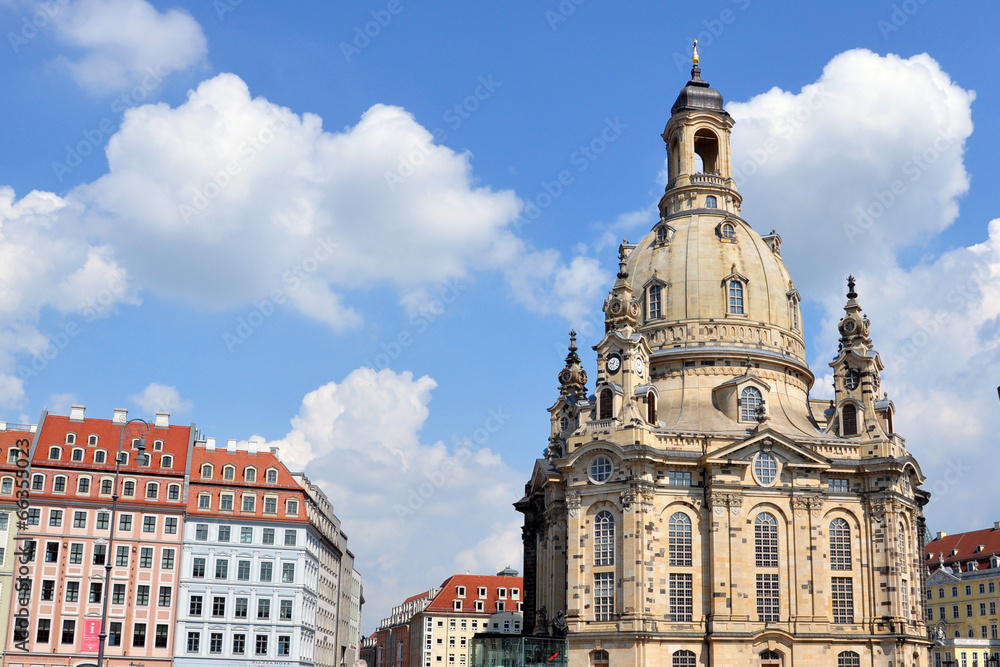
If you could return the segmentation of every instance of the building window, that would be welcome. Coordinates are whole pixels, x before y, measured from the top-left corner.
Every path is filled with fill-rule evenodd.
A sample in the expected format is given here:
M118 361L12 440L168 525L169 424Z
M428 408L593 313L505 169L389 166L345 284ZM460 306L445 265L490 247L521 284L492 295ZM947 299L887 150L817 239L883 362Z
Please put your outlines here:
M175 484L168 485L168 500L178 500L180 497L180 486Z
M754 461L754 474L759 484L766 486L773 484L777 478L778 470L778 463L776 458L770 454L765 452L759 452Z
M289 499L286 504L286 513L289 515L297 515L299 511L298 507L299 507L298 501L293 499Z
M611 476L613 469L613 465L611 461L608 457L602 455L594 458L590 464L589 469L589 475L591 480L596 483L602 483L607 481Z
M250 570L251 562L248 560L238 560L237 580L250 580Z
M44 476L40 474L37 474L32 477L32 490L41 491L44 489Z
M252 467L246 467L244 474L245 481L250 482L256 482L256 469Z
M277 483L278 479L278 473L277 469L269 468L266 473L266 482L272 484Z
M55 580L46 580L42 582L41 595L41 601L53 601L55 592Z
M154 515L145 515L143 518L143 533L154 533L156 530L156 523L157 517Z
M290 635L279 635L277 645L277 655L286 656L290 654Z
M246 634L233 634L233 654L240 655L244 655L246 648Z
M165 455L161 457L161 468L168 469L172 468L173 456Z
M49 452L49 460L59 460L61 455L61 447L50 447Z
M135 497L135 486L136 486L134 481L129 480L124 483L123 488L123 495L129 497Z
M733 224L726 222L721 225L720 232L722 237L728 239L734 238L735 234L735 229Z
M218 633L214 632L210 634L210 642L209 653L221 654L223 650L223 633Z
M79 543L70 544L70 553L69 564L82 564L83 560L83 555L84 545Z
M253 527L241 527L240 543L253 543Z
M601 511L596 515L594 525L594 564L599 566L606 565L613 565L615 561L615 521L613 515L607 511Z
M203 596L199 595L191 595L189 601L189 615L194 616L201 616L203 609Z
M204 464L201 469L201 479L211 479L213 470L211 464Z
M50 642L51 619L39 619L37 626L36 637L36 642L46 644Z
M198 497L198 509L211 509L211 496L208 494L200 494Z
M741 391L740 404L740 420L746 422L751 422L756 421L757 411L761 404L763 399L760 390L755 387L746 387Z
M295 575L295 563L282 563L282 583L294 583Z
M263 509L264 513L275 514L277 513L277 497L265 497L264 502Z
M842 421L843 435L848 436L858 435L857 407L852 403L846 403L842 409Z
M832 493L845 493L849 492L849 480L846 479L833 478L828 480L828 490Z
M53 563L58 561L59 543L57 542L47 542L44 557L44 562L49 563Z
M757 567L778 567L778 543L777 520L771 513L762 512L755 518L755 554Z
M0 493L7 495L11 495L13 492L13 478L5 477L0 484Z
M614 572L594 573L594 612L596 621L611 621L614 611Z
M58 493L64 493L66 489L66 484L67 478L61 475L57 475L54 480L53 492Z
M860 667L860 655L852 651L845 651L838 654L837 663L837 667ZM937 654L939 660L941 654Z
M690 518L685 513L677 512L670 517L668 530L669 566L675 566L688 567L692 565L692 527Z
M229 561L226 559L217 559L215 563L215 579L228 579L228 565Z
M262 535L262 543L268 545L273 545L275 542L275 528L264 528Z
M80 448L74 448L71 453L71 460L75 462L82 462L84 459L84 449Z
M779 620L779 599L778 574L756 574L756 581L757 606L758 622L775 622Z
M248 598L242 597L238 597L235 599L234 614L234 618L239 618L246 619L248 616Z
M255 655L266 655L268 646L268 635L256 635L255 644Z
M244 512L251 513L255 512L255 496L244 496L242 502L242 511Z
M75 620L64 620L63 623L62 630L61 643L66 644L71 644L75 643Z
M852 564L850 534L850 529L847 521L841 518L835 518L830 524L829 528L830 550L830 561L832 570L852 570Z
M94 459L95 463L100 464L105 464L107 457L107 453L103 450L97 450L94 454Z
M79 596L80 582L67 582L66 594L66 598L65 598L67 602L79 602Z
M854 622L853 611L853 583L851 578L847 577L832 577L832 602L834 623L840 623L842 624Z
M260 582L272 582L273 565L271 562L262 562L260 565Z
M192 578L205 578L206 558L194 558L192 565Z
M166 517L164 527L164 532L167 534L177 534L178 520L176 517Z
M611 419L613 414L613 390L605 388L600 392L599 405L599 419L602 420Z
M104 495L111 495L113 491L113 481L110 479L103 479L101 482L100 493Z
M200 632L192 631L187 633L187 644L186 648L188 653L198 653L200 650Z
M293 600L280 600L279 616L279 620L291 620L293 611Z
M711 194L706 197L706 208L717 208L717 198Z
M220 511L233 511L234 501L234 496L231 494L222 494L220 497Z
M648 292L648 319L659 319L662 315L662 285L650 285Z
M677 622L692 622L693 606L693 583L691 574L670 573L669 578L669 590L670 620Z
M231 527L227 525L219 526L218 533L218 542L229 542L231 538Z
M744 291L743 284L739 281L734 279L729 281L729 287L728 291L729 297L729 313L734 314L744 314Z
M150 585L138 585L136 595L136 604L139 606L148 606L149 602Z
M101 593L102 593L103 586L101 582L92 582L90 586L89 599L87 600L91 603L97 603L102 601Z
M172 586L159 586L158 605L160 607L171 607L172 591Z
M104 565L106 560L106 554L107 544L96 544L94 548L93 557L93 565Z
M119 518L119 531L132 531L132 520L133 518L131 514L122 514Z
M82 477L78 479L78 494L89 494L90 490L90 478Z
M647 420L650 424L657 425L657 405L656 403L657 399L655 393L649 392L646 397L647 403Z
M668 485L675 486L691 486L692 482L692 472L668 471L667 478Z
M697 663L695 653L688 650L681 650L673 653L672 658L671 667L696 667Z
M196 524L195 539L201 541L206 541L208 538L208 524Z
M168 644L168 640L169 626L165 624L157 624L156 627L154 643L155 648L167 648Z
M284 534L284 546L295 546L297 543L297 531L293 529L285 529Z
M130 550L128 546L117 546L116 560L115 565L119 567L127 567L128 563Z

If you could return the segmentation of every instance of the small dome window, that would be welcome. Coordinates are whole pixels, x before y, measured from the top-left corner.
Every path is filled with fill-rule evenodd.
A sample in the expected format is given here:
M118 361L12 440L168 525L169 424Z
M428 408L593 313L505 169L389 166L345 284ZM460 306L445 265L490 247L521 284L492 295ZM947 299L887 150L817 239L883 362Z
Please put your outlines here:
M847 436L858 435L858 424L857 407L852 403L847 403L842 410L842 435Z
M742 283L735 279L729 281L729 312L733 314L744 314L744 302L743 287Z
M613 464L609 457L600 454L591 461L588 471L591 480L596 483L603 483L610 479L613 469Z
M720 231L722 238L732 239L735 235L735 228L733 224L726 222L721 225Z
M711 194L706 197L706 208L717 208L717 198Z
M740 398L740 421L748 422L755 421L757 411L763 400L760 390L755 387L747 387L742 390Z

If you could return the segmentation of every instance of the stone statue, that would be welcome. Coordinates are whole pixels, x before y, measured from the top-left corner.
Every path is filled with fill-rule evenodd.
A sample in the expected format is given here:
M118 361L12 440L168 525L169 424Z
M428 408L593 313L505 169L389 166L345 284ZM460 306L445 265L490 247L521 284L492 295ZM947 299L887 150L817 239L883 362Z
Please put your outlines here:
M552 623L553 628L552 635L559 637L565 637L568 630L568 623L565 614L563 610L559 610L556 615Z

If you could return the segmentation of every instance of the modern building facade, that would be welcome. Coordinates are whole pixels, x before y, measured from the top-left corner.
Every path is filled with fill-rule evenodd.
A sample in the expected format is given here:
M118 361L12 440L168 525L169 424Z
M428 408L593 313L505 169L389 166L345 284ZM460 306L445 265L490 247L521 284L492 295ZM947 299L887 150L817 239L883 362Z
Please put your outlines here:
M926 621L934 641L931 664L940 667L947 665L970 667L991 667L986 659L1000 656L1000 613L1000 521L991 528L950 535L939 533L924 548L926 566L930 574L926 582Z
M590 386L573 336L551 415L551 431L545 459L538 460L517 509L524 514L525 632L567 639L571 665L721 665L790 666L927 665L929 645L923 612L923 474L893 424L894 407L880 387L882 364L851 278L839 330L840 348L833 362L832 400L810 398L815 376L807 364L799 295L782 259L781 237L774 230L762 236L741 215L742 199L733 176L729 139L734 124L719 93L702 80L696 58L691 79L676 99L663 135L668 155L668 185L659 205L659 217L640 241L620 244L620 270L603 307L606 333L596 346L597 381Z

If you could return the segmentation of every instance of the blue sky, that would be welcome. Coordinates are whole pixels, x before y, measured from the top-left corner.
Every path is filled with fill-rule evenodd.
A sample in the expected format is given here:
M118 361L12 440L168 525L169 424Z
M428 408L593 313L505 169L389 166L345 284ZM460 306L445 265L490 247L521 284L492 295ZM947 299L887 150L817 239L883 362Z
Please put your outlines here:
M994 2L763 3L758 0L616 4L594 0L533 3L301 2L94 0L0 0L4 132L0 133L0 254L0 402L9 421L34 421L45 407L63 414L74 401L101 417L120 406L149 417L159 406L217 438L264 438L326 485L366 575L366 629L395 602L456 572L520 565L513 502L543 446L569 327L579 328L588 369L620 238L638 239L653 225L665 153L660 135L688 71L691 39L699 37L703 76L723 93L736 120L734 155L754 172L741 182L745 217L762 233L775 226L784 238L784 256L805 299L807 345L820 396L830 395L828 371L846 273L853 272L887 366L884 383L899 410L898 428L922 463L937 498L927 511L932 529L952 532L988 525L998 500L990 467L970 465L989 452L997 425L996 281L1000 252L987 226L995 217L998 98ZM897 180L904 191L864 228L858 220ZM408 505L410 492L429 482L434 491Z

